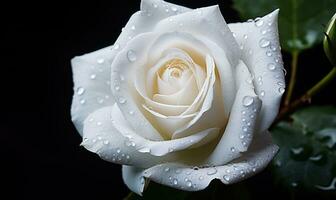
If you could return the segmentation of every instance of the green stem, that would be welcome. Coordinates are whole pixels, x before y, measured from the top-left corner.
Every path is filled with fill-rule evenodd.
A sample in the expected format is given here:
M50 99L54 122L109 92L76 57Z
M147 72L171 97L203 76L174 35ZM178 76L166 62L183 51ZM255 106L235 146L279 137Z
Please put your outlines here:
M336 76L336 66L331 69L331 70L328 74L310 89L303 95L299 98L297 99L287 106L283 107L280 112L277 118L273 124L275 124L293 112L298 108L306 103L309 103L312 97L316 95L319 92L333 80Z
M127 196L122 199L125 200L131 200L133 197L134 193L132 192L130 192Z
M291 70L291 74L288 88L285 99L284 104L286 106L288 106L291 100L295 85L296 81L296 77L297 71L298 61L299 51L293 51L292 54Z
M332 81L335 76L336 78L336 65L329 73L314 86L309 90L308 91L306 94L311 97L313 96L321 90L327 85L328 85L330 81Z

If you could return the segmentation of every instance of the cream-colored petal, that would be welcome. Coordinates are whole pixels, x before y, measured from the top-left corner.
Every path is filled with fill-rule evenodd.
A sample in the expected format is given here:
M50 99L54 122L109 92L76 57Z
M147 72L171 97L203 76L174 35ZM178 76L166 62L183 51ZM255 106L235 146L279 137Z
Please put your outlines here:
M198 90L195 78L193 75L185 84L185 86L179 91L173 94L169 95L156 94L153 96L153 100L164 104L177 105L189 105L193 102L199 91Z
M221 180L225 184L232 184L243 180L261 171L266 167L278 150L278 147L272 143L271 138L269 133L264 133L258 135L255 141L248 152L244 153L241 158L237 159L226 165L213 167L211 166L198 167L185 165L177 163L163 163L147 169L142 170L142 176L138 173L137 177L143 177L160 184L182 190L191 191L197 191L205 189L209 185L212 180L217 179Z
M240 156L241 152L245 152L248 148L255 134L256 123L258 119L261 105L262 104L258 97L254 91L253 85L243 81L241 83L234 102L226 128L222 137L214 150L211 154L207 159L209 164L214 165L223 165ZM238 66L237 71L239 71L240 76L249 77L249 72L245 65L241 62Z
M254 83L256 91L263 104L261 110L261 116L259 120L258 130L262 131L268 129L271 124L277 115L282 95L285 90L285 83L283 65L279 43L279 38L277 24L277 19L279 10L275 10L275 11L263 17L257 22L253 22L229 24L230 29L235 33L237 42L241 45L243 49L241 52L243 61L245 62L251 72L254 76Z

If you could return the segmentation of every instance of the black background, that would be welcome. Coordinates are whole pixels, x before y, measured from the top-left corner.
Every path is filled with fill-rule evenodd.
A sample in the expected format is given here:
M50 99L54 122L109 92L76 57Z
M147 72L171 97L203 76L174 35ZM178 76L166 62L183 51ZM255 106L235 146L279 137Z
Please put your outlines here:
M23 3L15 2L2 6L1 17L3 21L1 31L5 34L1 47L4 50L1 69L1 123L1 165L6 168L2 170L3 175L1 179L5 185L4 191L10 195L11 199L17 198L24 199L60 199L122 199L129 192L122 182L120 166L106 162L79 146L81 138L75 129L70 119L70 109L73 85L70 59L75 56L90 52L113 44L125 24L133 13L139 9L140 0L127 0L117 1L109 0L107 1L86 1L61 3L57 1L40 3L27 1ZM330 66L319 45L315 48L307 51L300 55L297 87L296 94L300 94L329 71ZM193 8L218 4L227 22L239 22L238 14L232 9L231 1L223 0L195 0L191 1L181 0L171 1L172 2ZM263 192L265 196L273 196L277 189L272 187L270 173L266 171L246 181L250 186L256 188L254 193ZM336 82L334 80L323 92L313 99L314 104L335 104L336 100L335 93ZM289 70L290 56L284 52L285 67Z

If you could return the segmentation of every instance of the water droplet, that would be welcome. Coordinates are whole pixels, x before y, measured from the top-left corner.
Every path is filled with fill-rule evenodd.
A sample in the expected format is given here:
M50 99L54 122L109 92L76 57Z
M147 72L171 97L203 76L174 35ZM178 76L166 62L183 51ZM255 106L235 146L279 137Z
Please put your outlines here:
M127 101L125 98L121 97L119 99L119 103L122 104L126 103Z
M254 22L254 20L252 19L248 19L247 22Z
M234 33L232 33L233 37L236 38L236 34Z
M86 100L85 99L81 99L80 101L80 105L81 103L82 105L86 103Z
M109 142L110 141L106 140L104 142L105 145L109 144Z
M196 170L200 169L196 166L192 168L194 169L192 170Z
M245 39L247 39L248 37L245 33L243 37Z
M119 77L122 82L123 80L124 82L125 78L124 76L120 74Z
M242 130L244 131L242 132L247 132L248 130L249 129L245 126L243 126Z
M175 172L176 174L180 174L182 172L181 169L176 169Z
M119 154L121 151L120 147L119 149L118 147L116 152Z
M268 39L264 38L262 38L259 42L259 46L263 48L264 48L270 45L270 41Z
M217 173L217 169L214 167L210 167L207 172L207 175L213 175Z
M98 58L97 61L98 64L103 64L105 60L102 58Z
M118 50L120 47L121 46L117 43L116 43L113 48L115 49L113 50Z
M294 182L292 182L291 185L293 187L297 187L298 185L298 183Z
M256 168L252 168L252 171L255 172L256 172Z
M205 178L203 176L199 176L199 180L203 180Z
M100 104L104 103L104 99L100 97L98 97L97 100L98 103Z
M186 184L188 187L192 187L192 183L189 179Z
M85 89L81 87L78 87L77 89L77 93L78 95L82 95L85 91Z
M245 135L240 135L240 139L244 139L245 137Z
M92 74L91 76L90 74L90 79L93 80L96 78L96 74Z
M283 94L285 92L285 88L283 87L279 87L279 89L278 90L280 94Z
M129 155L126 155L126 158L127 160L131 158L130 157Z
M169 13L169 9L167 8L164 10L168 13Z
M153 3L152 2L152 6L155 8L159 7L158 6L157 4Z
M256 20L255 25L258 27L262 26L264 22L263 23L263 19L262 21L261 19L257 21Z
M167 172L171 169L168 167L167 167L163 170L166 172Z
M266 51L266 55L269 57L271 57L273 55L271 51Z
M260 96L263 97L265 96L265 91L263 89L260 93Z
M243 99L243 105L246 106L246 107L251 105L254 101L254 99L253 98L249 96L245 96Z
M231 152L235 152L235 150L236 152L235 147L232 147L230 148Z
M134 111L132 110L130 110L129 113L130 115L134 115Z
M132 62L136 61L137 58L136 55L135 51L131 50L130 49L127 53L127 57L130 62Z
M268 26L271 26L272 24L272 22L270 22L269 21Z
M267 33L267 30L263 29L262 31L261 29L261 34L264 35Z
M251 49L247 52L251 55L253 54L251 53L253 53Z
M272 51L276 51L276 49L277 49L275 45L271 45L270 48Z
M131 27L131 30L135 30L136 28L133 24Z
M229 179L231 178L227 175L224 175L223 178L227 181L231 180Z
M178 8L177 10L177 7L173 6L172 8L171 6L171 10L174 12L177 12Z
M267 66L267 68L271 71L275 70L276 66L275 64L271 63L270 62Z
M173 180L173 184L176 185L178 184L178 181L175 177Z
M314 162L317 162L321 160L322 160L323 156L322 154L319 154L309 157L309 161L310 160Z
M102 124L103 123L99 121L95 124L97 124L97 126L101 126Z

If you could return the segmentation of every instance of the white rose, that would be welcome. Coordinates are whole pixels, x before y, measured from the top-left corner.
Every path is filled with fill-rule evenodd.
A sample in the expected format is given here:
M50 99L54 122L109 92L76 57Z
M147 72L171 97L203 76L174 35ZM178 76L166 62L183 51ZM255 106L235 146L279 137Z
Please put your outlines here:
M267 130L278 113L279 103L284 90L284 81L283 64L280 51L277 27L278 9L258 20L244 23L227 24L221 14L218 5L194 10L158 0L141 0L141 10L132 16L113 46L74 58L72 62L75 92L72 105L72 119L83 139L82 145L88 150L98 154L103 159L111 162L121 164L124 182L133 191L141 195L148 180L179 189L191 191L203 190L214 179L219 179L226 184L237 182L262 170L271 160L279 148L272 143L270 135Z

